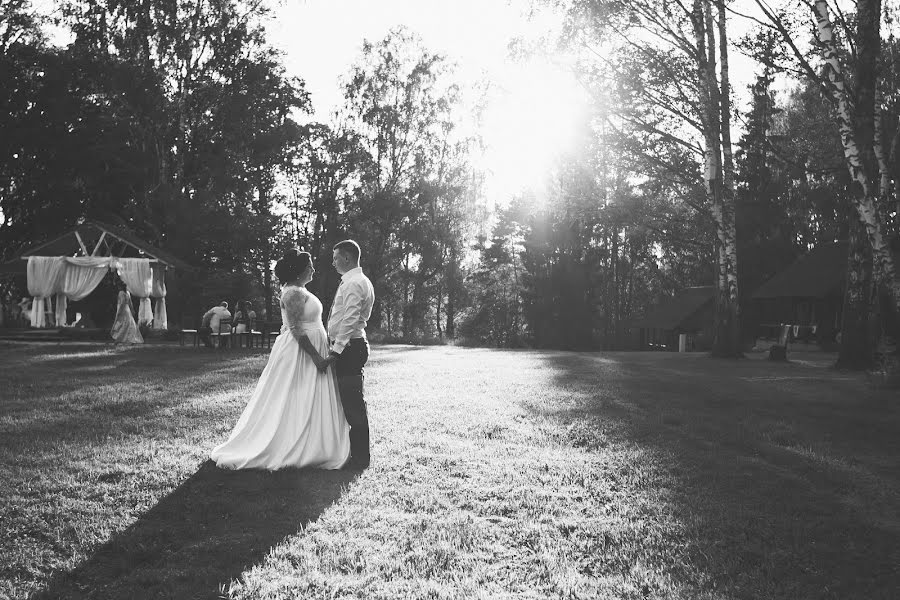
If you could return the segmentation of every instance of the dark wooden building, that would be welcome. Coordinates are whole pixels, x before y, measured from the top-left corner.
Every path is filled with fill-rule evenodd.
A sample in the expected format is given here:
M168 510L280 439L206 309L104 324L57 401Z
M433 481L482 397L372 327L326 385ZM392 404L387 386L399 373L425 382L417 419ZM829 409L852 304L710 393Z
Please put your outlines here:
M699 286L686 288L648 310L645 316L635 319L630 325L639 332L639 348L644 350L649 349L679 351L679 336L685 335L685 351L710 349L712 344L715 290L714 286Z
M759 338L776 339L782 326L790 325L791 339L828 344L834 341L836 333L840 328L848 249L846 241L820 245L803 255L763 284L753 293L752 299L759 324Z

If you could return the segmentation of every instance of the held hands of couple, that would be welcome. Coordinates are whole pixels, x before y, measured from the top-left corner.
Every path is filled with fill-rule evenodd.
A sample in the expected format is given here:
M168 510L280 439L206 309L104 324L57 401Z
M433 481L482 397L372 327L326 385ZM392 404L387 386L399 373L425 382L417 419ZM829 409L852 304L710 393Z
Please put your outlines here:
M316 363L317 369L321 372L325 372L329 366L335 362L337 355L333 353L324 358L319 357Z

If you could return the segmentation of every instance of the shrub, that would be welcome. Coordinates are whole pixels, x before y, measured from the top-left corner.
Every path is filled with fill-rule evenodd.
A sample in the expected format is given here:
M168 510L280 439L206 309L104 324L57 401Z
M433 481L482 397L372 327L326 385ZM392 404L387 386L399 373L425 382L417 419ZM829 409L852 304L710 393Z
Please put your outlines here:
M896 351L891 352L881 351L876 353L875 358L875 365L869 372L870 380L875 387L883 389L900 389L900 354Z

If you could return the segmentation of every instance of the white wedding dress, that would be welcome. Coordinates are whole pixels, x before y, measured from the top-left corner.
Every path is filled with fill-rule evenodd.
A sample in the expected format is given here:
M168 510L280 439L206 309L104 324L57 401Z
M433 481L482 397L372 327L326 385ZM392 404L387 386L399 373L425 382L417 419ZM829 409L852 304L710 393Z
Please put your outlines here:
M212 451L211 458L219 467L231 469L249 468L275 470L287 467L316 467L326 469L339 469L349 459L349 426L344 415L332 365L323 373L318 370L311 356L301 348L290 329L294 327L298 335L305 333L323 358L329 354L327 334L322 323L322 303L303 287L285 286L281 300L283 327L273 347L267 364L249 401L227 441Z
M132 313L131 295L126 291L123 290L118 293L116 314L111 328L110 335L114 341L120 343L143 344L144 342L142 335Z

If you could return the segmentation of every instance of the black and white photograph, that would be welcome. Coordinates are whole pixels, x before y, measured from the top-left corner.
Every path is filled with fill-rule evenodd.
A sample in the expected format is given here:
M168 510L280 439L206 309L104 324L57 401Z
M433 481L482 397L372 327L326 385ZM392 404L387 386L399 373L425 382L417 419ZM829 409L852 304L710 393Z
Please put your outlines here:
M0 600L427 600L898 600L900 585L900 0L0 0Z

